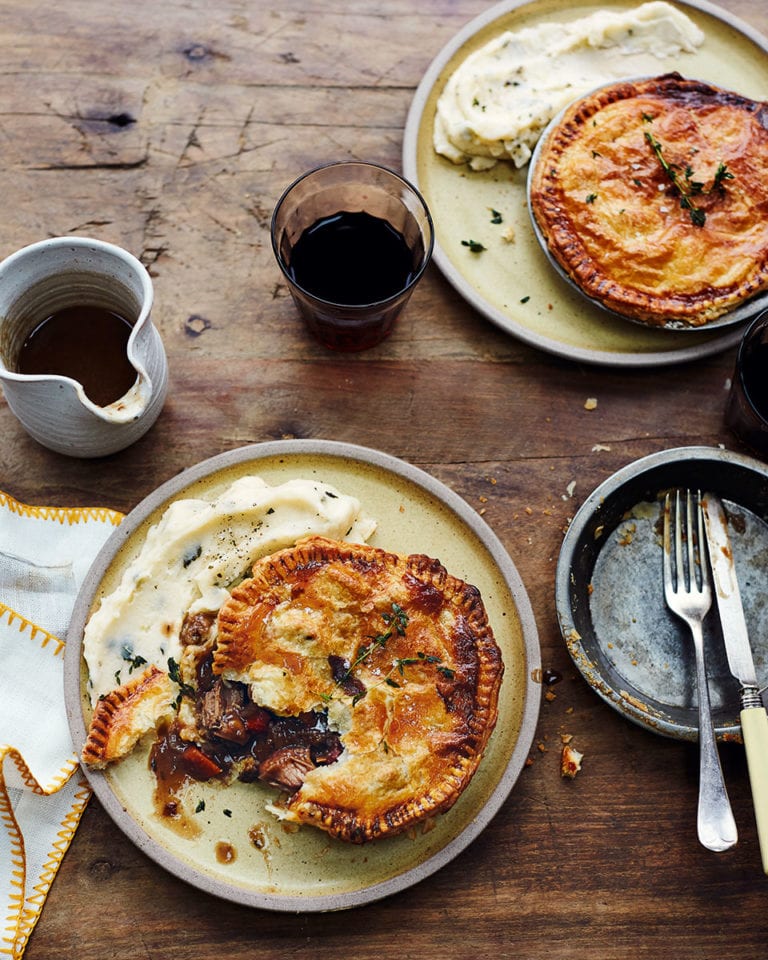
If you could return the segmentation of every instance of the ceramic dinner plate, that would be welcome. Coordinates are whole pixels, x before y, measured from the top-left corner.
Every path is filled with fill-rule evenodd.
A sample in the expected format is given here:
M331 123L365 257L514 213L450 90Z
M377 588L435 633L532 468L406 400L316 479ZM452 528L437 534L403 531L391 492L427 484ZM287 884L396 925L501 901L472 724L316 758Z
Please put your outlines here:
M719 494L728 512L733 554L760 686L768 685L768 468L758 461L717 448L691 447L663 451L631 463L600 485L578 510L563 541L556 574L556 605L561 631L574 663L598 695L627 718L652 731L678 739L697 740L698 718L693 645L687 627L665 608L662 583L663 494L672 487L686 487ZM723 740L741 737L739 688L729 671L715 602L703 625L715 733Z
M590 363L637 367L670 364L712 355L738 343L744 324L712 331L675 331L651 329L611 315L588 301L553 269L535 238L526 203L527 168L516 170L510 162L501 162L487 172L473 172L465 165L457 166L433 151L432 134L436 103L448 78L466 56L505 30L514 30L546 21L578 19L600 9L620 10L638 6L641 0L610 0L604 3L589 3L582 0L504 0L467 24L436 56L419 84L407 118L403 148L403 173L418 186L432 212L436 235L434 260L447 279L480 314L520 340L556 355ZM674 4L694 20L705 33L704 44L695 52L664 60L649 56L647 65L632 72L654 75L672 70L725 87L760 100L768 87L768 40L744 22L705 0ZM486 248L477 254L463 243L472 239ZM501 213L502 224L492 224L490 210ZM511 230L515 238L510 242L501 236Z
M311 827L288 830L264 809L276 792L263 785L235 783L225 788L195 783L198 835L191 839L174 831L171 819L158 817L153 803L154 779L148 768L148 744L105 772L85 770L95 793L116 824L145 852L173 874L206 891L235 902L274 910L309 911L340 909L376 900L416 883L450 861L487 826L512 789L528 755L538 715L540 696L540 656L536 628L528 597L513 562L489 527L462 499L425 472L392 457L365 448L328 441L276 441L242 448L206 460L161 486L126 517L96 559L77 600L68 637L65 661L65 691L69 721L76 750L81 750L90 716L82 642L84 624L101 597L113 589L149 530L172 500L211 496L242 475L257 474L272 485L294 477L320 479L357 498L379 526L369 542L401 553L426 553L441 560L453 574L479 587L505 663L498 722L477 773L454 807L425 829L360 846L342 843Z

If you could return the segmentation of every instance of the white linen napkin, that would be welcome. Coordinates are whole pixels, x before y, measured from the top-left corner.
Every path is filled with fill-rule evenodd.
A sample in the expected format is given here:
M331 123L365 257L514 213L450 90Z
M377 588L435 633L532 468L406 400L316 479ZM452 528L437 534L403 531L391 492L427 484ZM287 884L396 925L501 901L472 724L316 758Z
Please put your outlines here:
M63 687L63 639L80 585L95 555L123 515L105 508L58 508L26 506L0 491L0 909L4 907L5 922L0 931L0 955L20 959L39 916L59 865L73 837L91 793L73 750L66 717Z

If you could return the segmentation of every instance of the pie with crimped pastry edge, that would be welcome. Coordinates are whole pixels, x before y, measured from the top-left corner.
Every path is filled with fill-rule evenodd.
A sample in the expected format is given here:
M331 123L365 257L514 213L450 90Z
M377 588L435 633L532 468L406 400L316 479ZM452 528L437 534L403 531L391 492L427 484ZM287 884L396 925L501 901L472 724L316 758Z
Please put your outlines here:
M439 562L422 555L404 556L373 547L312 537L255 564L252 577L236 588L219 613L213 673L246 684L254 701L285 715L326 708L338 727L344 750L336 761L307 772L299 789L287 794L275 811L286 820L312 824L343 840L361 842L401 831L452 806L472 778L496 721L503 664L478 589L448 574Z
M336 541L314 536L259 561L217 614L189 617L182 629L183 653L174 682L154 665L98 702L82 757L89 766L101 767L126 755L146 732L159 727L155 748L167 735L192 755L191 778L259 780L280 788L282 798L270 807L280 819L317 826L339 839L359 843L399 833L450 808L470 783L495 725L504 666L478 589L449 574L438 561L422 555L401 555L370 546ZM238 754L232 769L218 766L222 745ZM183 692L174 700L177 682Z
M574 102L546 135L530 175L530 210L552 256L583 293L611 310L651 326L702 327L768 288L768 105L706 83L686 79L675 73L654 78L616 82Z

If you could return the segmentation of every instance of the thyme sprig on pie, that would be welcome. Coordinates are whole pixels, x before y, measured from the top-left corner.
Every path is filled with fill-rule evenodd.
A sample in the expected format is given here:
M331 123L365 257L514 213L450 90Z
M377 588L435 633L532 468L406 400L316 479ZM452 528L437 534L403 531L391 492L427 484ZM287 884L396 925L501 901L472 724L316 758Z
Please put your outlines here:
M660 77L610 84L573 103L542 141L530 181L531 212L553 258L586 296L624 317L653 326L701 327L721 317L768 288L768 105L713 85L667 73Z

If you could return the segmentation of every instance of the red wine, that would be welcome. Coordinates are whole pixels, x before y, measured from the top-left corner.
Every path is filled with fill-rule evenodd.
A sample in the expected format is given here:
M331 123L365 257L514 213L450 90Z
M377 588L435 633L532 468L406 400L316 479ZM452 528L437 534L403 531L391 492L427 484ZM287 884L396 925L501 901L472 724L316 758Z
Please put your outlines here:
M26 338L20 350L17 361L17 372L24 374L64 375L81 383L89 400L100 406L106 406L123 396L134 384L137 374L127 357L126 349L132 326L123 316L100 307L84 305L68 307L55 312L38 324Z
M303 231L291 252L288 268L292 279L306 291L319 299L348 306L361 306L386 300L402 291L411 281L422 258L421 251L411 251L402 234L386 220L364 212L341 212L319 219Z
M768 420L768 355L768 343L762 342L752 346L744 358L741 375L748 398L752 403L764 420Z

